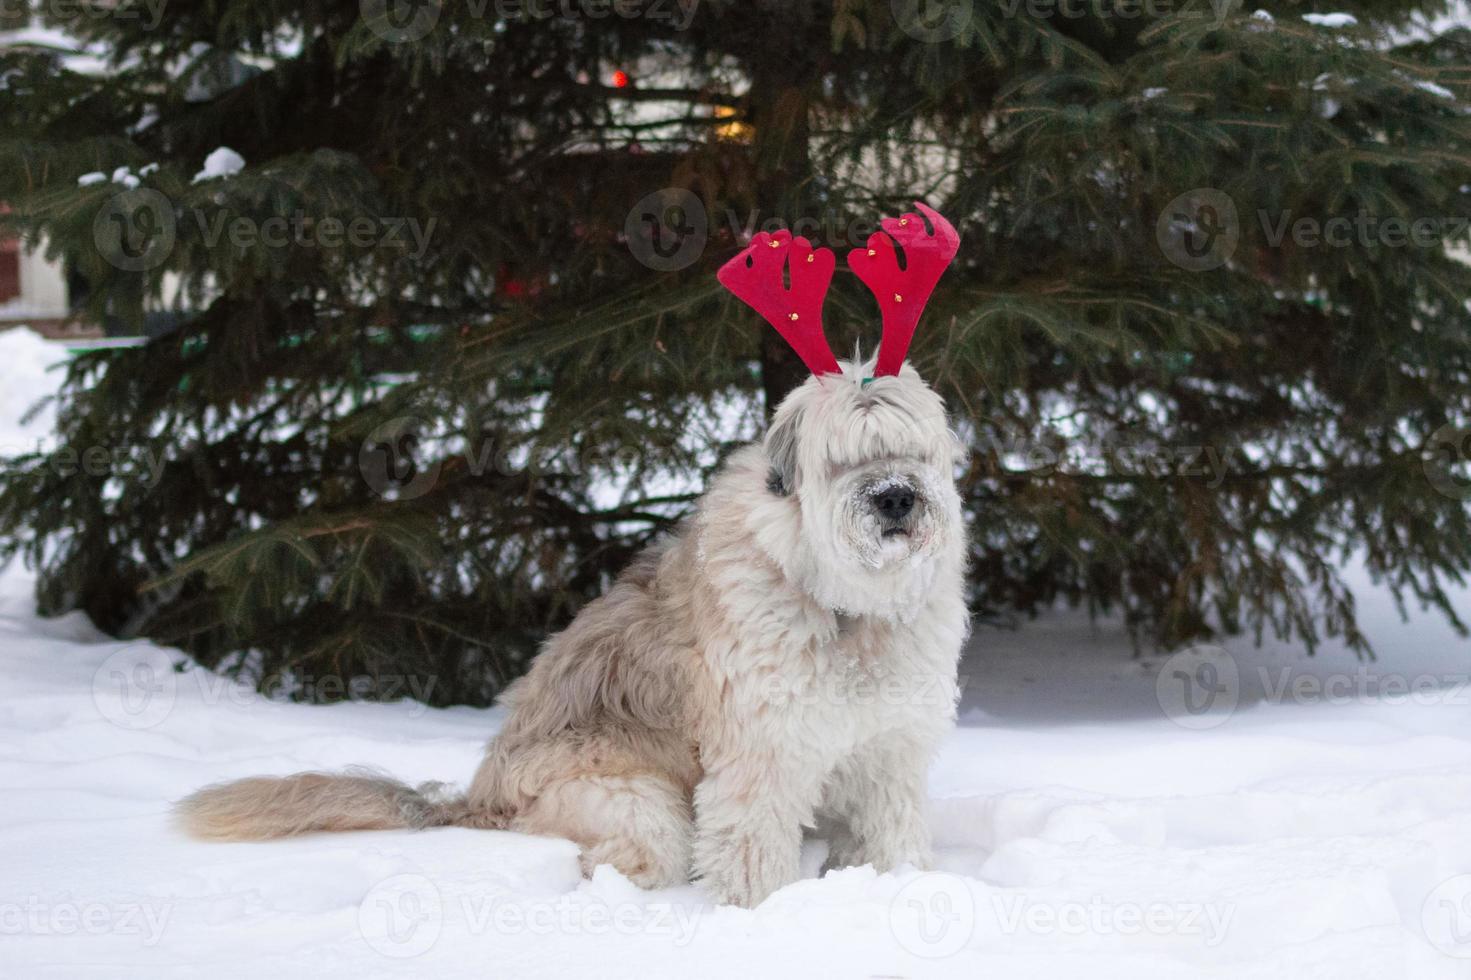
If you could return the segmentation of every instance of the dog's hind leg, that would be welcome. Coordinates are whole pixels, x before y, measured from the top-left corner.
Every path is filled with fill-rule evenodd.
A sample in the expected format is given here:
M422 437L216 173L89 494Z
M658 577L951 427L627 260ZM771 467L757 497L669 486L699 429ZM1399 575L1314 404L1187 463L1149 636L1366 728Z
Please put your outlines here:
M694 823L686 794L672 780L654 773L624 775L584 774L553 782L537 799L514 817L508 830L570 839L580 846L583 873L590 875L596 866L608 863L642 888L661 888L686 883L689 878Z

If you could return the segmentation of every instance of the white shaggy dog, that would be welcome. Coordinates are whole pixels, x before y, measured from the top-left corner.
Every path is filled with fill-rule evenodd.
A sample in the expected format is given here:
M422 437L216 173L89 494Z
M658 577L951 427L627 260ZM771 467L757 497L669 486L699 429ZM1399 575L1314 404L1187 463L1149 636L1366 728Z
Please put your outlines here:
M548 642L527 675L506 692L509 714L464 797L446 797L431 785L416 789L366 772L249 779L204 789L180 803L180 817L191 833L213 839L255 839L315 831L459 825L564 837L580 844L585 870L607 862L645 888L699 879L719 901L750 906L796 878L803 829L821 826L831 839L830 866L926 864L931 856L926 815L926 767L955 714L957 658L969 623L962 589L967 536L952 475L961 447L947 426L942 401L908 365L867 379L868 365L840 364L806 349L823 369L784 399L763 442L735 452L679 532L640 555L611 588ZM759 238L738 260L768 247L793 256L792 302L805 298L796 263L833 264L783 233ZM920 251L909 245L911 272Z

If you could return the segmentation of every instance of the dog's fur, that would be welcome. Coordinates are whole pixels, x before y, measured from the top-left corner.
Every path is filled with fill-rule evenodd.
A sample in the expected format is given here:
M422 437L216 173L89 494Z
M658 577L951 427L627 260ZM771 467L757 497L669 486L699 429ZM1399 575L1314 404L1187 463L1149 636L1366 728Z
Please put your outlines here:
M961 447L947 427L942 400L906 365L901 374L860 383L867 365L844 363L843 374L810 378L781 403L764 442L735 452L680 532L640 555L610 590L549 641L527 675L506 692L509 714L464 797L449 796L434 784L415 789L364 771L248 779L201 790L179 804L186 829L203 838L245 841L306 832L458 825L566 837L581 845L585 871L607 862L646 888L700 879L719 901L751 906L797 877L802 828L820 825L831 838L830 866L924 864L930 859L925 807L927 764L954 717L957 657L969 624L962 588L966 535L952 473ZM897 525L878 516L873 494L895 485L914 491L914 510Z

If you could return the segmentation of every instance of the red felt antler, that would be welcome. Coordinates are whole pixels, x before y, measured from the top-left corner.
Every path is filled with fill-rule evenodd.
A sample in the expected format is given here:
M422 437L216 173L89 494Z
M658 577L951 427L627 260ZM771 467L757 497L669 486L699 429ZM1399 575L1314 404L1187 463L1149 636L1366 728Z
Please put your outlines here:
M952 224L921 202L914 205L928 218L933 230L931 235L919 214L909 213L897 218L885 218L880 223L883 230L870 236L866 248L850 251L848 265L876 297L882 312L882 338L874 376L897 375L909 348L917 322L936 284L958 251L959 237ZM892 242L897 242L904 252L905 267L900 270Z
M814 250L805 237L793 238L787 230L757 233L749 246L725 264L717 274L719 282L755 310L779 332L813 374L840 373L838 363L826 341L822 326L822 309L835 267L835 257L827 247ZM790 289L783 287L783 267L789 258Z

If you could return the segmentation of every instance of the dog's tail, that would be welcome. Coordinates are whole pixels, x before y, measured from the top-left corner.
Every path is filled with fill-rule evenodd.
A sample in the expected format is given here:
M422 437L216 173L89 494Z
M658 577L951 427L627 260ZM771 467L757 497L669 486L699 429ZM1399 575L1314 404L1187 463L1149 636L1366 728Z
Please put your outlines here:
M201 839L228 841L260 840L316 832L423 828L454 825L493 828L500 822L471 810L464 797L449 793L443 783L426 783L414 788L369 769L355 768L342 773L306 772L284 777L256 777L205 787L176 804L176 817L187 832Z

